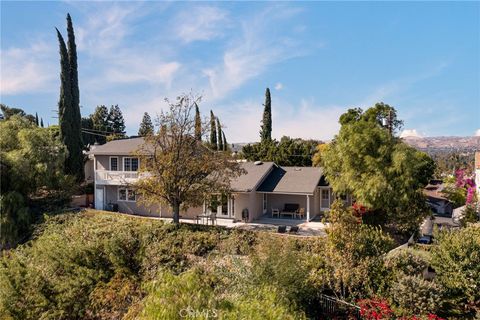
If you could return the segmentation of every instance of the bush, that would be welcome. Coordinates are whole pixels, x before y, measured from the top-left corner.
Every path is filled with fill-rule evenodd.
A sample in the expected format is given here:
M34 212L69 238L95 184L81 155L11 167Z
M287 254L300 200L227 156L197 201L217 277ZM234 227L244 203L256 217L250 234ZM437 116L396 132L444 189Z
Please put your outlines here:
M436 272L436 276L435 280L445 288L446 308L450 314L457 316L473 316L476 311L480 309L480 224L475 224L458 230L446 231L441 231L435 235L439 244L432 252L432 266Z
M435 312L440 309L443 291L438 285L433 282L424 280L421 276L404 274L403 276L399 276L396 281L392 284L391 291L391 295L398 312L402 315L424 315Z
M385 262L386 267L390 269L394 274L402 273L412 275L422 275L423 271L429 266L429 257L427 252L417 250L409 249L400 249L394 251L386 257Z

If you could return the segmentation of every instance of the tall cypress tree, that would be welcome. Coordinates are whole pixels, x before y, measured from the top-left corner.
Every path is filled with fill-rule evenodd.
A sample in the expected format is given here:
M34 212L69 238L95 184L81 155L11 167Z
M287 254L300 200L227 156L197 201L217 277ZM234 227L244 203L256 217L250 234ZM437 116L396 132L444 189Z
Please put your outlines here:
M223 151L224 148L223 147L222 129L222 127L218 117L216 117L217 127L218 134L217 135L218 143L218 148L216 148L220 151Z
M150 116L146 111L143 116L142 121L140 124L139 130L138 133L139 136L143 136L152 135L154 132L154 127Z
M260 135L261 139L261 143L267 142L271 141L272 123L271 104L271 100L270 91L268 87L266 90L265 96L265 100L263 116Z
M223 150L226 151L228 150L228 146L224 131L222 129L223 143Z
M195 138L197 141L201 141L202 139L202 133L201 120L199 108L197 104L195 102Z
M213 150L217 150L217 136L216 123L216 119L212 110L211 109L210 116L211 116L210 121L210 143L211 147Z
M41 118L40 121L40 125L43 129L44 127L43 118Z
M68 13L67 17L68 51L62 36L57 28L57 34L60 46L61 84L59 110L60 136L68 151L68 154L65 163L65 173L74 175L79 182L84 179L84 170L82 149L83 145L81 131L81 117L79 103L78 72L77 71L77 57L74 32L70 15Z
M38 114L36 111L35 118L35 123L38 128L39 125L39 121Z

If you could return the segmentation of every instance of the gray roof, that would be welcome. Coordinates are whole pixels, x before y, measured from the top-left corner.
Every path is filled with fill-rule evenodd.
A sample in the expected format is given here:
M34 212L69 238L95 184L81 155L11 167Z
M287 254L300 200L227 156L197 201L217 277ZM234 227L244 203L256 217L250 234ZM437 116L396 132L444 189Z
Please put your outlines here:
M258 192L280 193L313 194L320 181L323 174L321 168L315 167L275 167L274 169L263 182L257 190Z
M88 154L101 155L129 155L134 152L138 150L140 146L144 143L144 137L136 137L132 138L116 140L105 143L105 144L92 147L88 153Z
M243 174L231 182L231 187L233 191L242 192L248 192L254 190L263 180L270 171L272 167L277 166L272 162L264 162L257 164L253 162L244 162L240 164L243 169L246 170L246 174Z

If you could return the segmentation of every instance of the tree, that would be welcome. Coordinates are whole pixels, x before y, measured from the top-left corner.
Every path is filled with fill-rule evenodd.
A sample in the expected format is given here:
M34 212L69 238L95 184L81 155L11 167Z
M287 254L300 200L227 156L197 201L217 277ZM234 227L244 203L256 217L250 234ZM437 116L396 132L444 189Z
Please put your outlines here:
M39 126L39 121L38 114L36 111L35 118L35 122L36 126Z
M213 111L211 109L210 114L210 145L213 150L217 150L217 135L216 122L216 118L214 115Z
M109 114L107 107L105 105L97 106L94 112L90 117L92 121L93 128L92 133L90 136L94 136L96 141L101 144L104 144L106 141L106 136L111 132L109 128L108 118Z
M216 148L220 151L222 151L224 150L223 141L223 137L222 132L223 132L221 124L218 117L216 117L217 128L218 132L217 136L218 138L218 148Z
M424 217L430 213L426 205L422 190L434 173L434 162L428 155L409 146L390 133L395 131L395 124L401 123L395 116L395 112L391 110L390 115L393 126L391 131L380 124L378 118L385 112L384 105L376 106L371 109L358 113L353 108L339 118L342 125L339 133L322 153L321 162L326 177L335 192L339 194L351 193L358 203L369 208L374 212L376 217L389 223L399 232L408 233L417 229Z
M7 120L14 115L17 115L24 118L33 123L37 122L35 116L26 113L23 109L19 108L9 107L8 106L4 104L0 104L0 108L4 116L4 119Z
M79 182L84 179L83 155L82 150L83 146L81 130L81 119L79 103L78 75L77 68L77 58L74 32L70 15L68 13L67 17L68 49L60 32L56 28L60 49L60 58L61 72L60 74L61 84L59 104L59 114L60 134L63 142L68 150L68 154L65 164L65 173L74 175Z
M337 199L332 205L329 215L330 226L327 230L327 239L317 266L317 270L312 270L312 279L318 287L330 289L340 298L352 300L356 298L372 295L378 291L383 281L384 271L383 255L393 248L394 244L392 238L377 227L359 223L358 218L354 217L351 210L343 207L343 203Z
M244 158L250 161L273 161L278 164L284 166L312 166L312 159L319 141L313 140L305 140L298 138L291 138L287 136L283 136L280 141L274 140L267 141L263 143L249 144L242 148L242 153Z
M169 112L159 115L159 125L166 130L160 130L158 134L146 137L144 145L137 152L141 163L145 164L143 170L150 172L148 176L139 180L135 185L137 192L142 196L140 201L146 204L163 203L169 205L172 209L174 222L178 224L180 209L201 205L205 199L213 193L227 193L230 188L230 179L242 173L237 163L232 161L227 154L214 152L200 143L195 138L195 121L192 113L195 103L199 104L200 98L190 94L180 96L173 102L167 101L169 105Z
M197 141L202 141L202 126L200 113L198 105L196 103L195 108L195 137Z
M108 125L108 131L117 136L124 136L125 134L125 124L124 120L123 115L118 105L112 105L110 108L109 114L107 119Z
M150 116L146 111L143 116L142 121L139 128L138 135L141 136L145 136L150 135L154 133L154 127Z
M40 121L40 125L43 129L44 127L43 118L41 118Z
M272 127L271 101L270 92L269 88L267 88L265 94L265 100L263 116L260 135L262 143L273 140L272 139L271 137Z
M1 209L0 220L0 247L12 247L16 242L25 238L29 231L30 225L33 219L30 208L38 207L40 198L47 199L46 203L49 205L68 200L72 180L63 174L63 169L66 152L65 147L58 138L58 130L47 128L39 128L32 122L18 115L13 115L7 120L0 122L0 142L1 188L0 205Z
M90 117L82 117L81 121L82 133L82 140L84 144L84 148L87 149L89 145L93 145L97 140L97 133L95 133L94 128L93 120L92 119L92 115L88 116Z
M228 146L224 131L222 129L223 143L223 151L227 151L228 150Z
M9 107L8 106L4 104L0 104L0 107L6 121L7 120L12 116L14 115L18 115L21 117L25 117L26 115L27 114L23 110L19 108Z
M432 260L432 266L436 273L435 281L445 288L445 300L446 304L444 309L449 311L453 315L462 318L479 312L480 304L480 228L478 224L474 224L458 230L442 231L434 234L438 244L431 252Z

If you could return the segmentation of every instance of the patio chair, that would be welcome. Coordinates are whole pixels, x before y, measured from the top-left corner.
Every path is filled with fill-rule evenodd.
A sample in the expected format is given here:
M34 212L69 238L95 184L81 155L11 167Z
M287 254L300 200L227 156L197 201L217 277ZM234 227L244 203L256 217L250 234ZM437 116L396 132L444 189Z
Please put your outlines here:
M276 215L279 219L280 215L280 210L277 208L272 208L271 211L272 209L271 214L272 218Z
M296 213L296 217L299 217L303 219L305 218L305 209L303 208L299 208L301 209L298 209Z
M278 229L277 232L280 233L285 233L287 228L287 226L285 225L280 225L279 227L278 225Z

